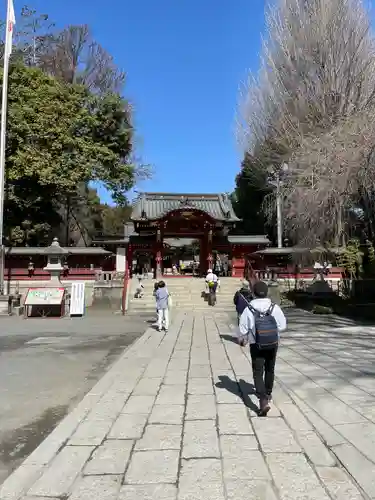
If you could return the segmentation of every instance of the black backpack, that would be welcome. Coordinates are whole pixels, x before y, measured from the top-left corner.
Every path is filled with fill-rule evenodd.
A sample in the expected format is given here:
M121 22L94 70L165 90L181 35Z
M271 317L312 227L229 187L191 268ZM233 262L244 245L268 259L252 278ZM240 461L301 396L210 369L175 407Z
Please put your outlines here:
M271 305L267 311L263 312L258 311L254 307L249 304L249 309L252 313L254 317L255 325L255 342L259 349L268 349L273 348L277 346L279 341L278 327L275 319L272 314L275 305L271 303Z

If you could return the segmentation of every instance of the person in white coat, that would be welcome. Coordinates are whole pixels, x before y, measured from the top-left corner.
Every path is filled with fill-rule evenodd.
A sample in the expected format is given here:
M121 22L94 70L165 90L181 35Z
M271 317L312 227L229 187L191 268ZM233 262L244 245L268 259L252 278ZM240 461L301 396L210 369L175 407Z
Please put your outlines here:
M167 333L169 326L169 305L170 295L164 281L160 281L158 284L158 287L155 292L156 304L157 311L158 317L157 325L160 332L164 325L164 328Z
M216 291L216 289L219 285L219 279L217 275L211 270L213 269L209 269L206 276L205 281L207 288L213 288L214 290L215 293Z

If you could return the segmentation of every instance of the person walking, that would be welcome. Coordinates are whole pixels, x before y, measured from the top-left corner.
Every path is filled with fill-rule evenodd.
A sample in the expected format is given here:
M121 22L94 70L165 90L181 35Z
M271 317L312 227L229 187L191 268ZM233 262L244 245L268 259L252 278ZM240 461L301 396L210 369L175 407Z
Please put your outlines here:
M242 287L238 290L236 292L233 298L233 302L236 308L237 314L237 324L239 325L240 318L243 312L248 306L253 298L253 294L250 288L250 283L246 280L242 280Z
M142 282L142 279L139 275L138 278L138 285L136 289L135 296L135 298L143 298L144 294L144 286Z
M268 297L268 287L265 282L259 281L254 285L253 293L255 297L243 311L240 317L239 325L240 341L242 345L250 344L250 351L255 389L259 400L259 416L266 416L270 409L274 379L275 366L280 334L287 326L285 315L281 309L277 304L273 304Z
M170 296L164 281L160 281L158 284L158 287L155 292L156 304L158 319L157 325L159 331L162 331L163 325L166 332L168 331L169 325L169 298Z
M208 269L207 274L205 280L206 286L207 292L208 290L209 305L214 306L216 302L216 291L218 286L220 286L220 282L216 274L214 273L213 273L212 269Z
M159 286L159 284L160 283L156 282L154 284L153 295L154 299L155 298L156 315L156 319L155 322L153 326L157 326L158 324L158 312L156 302L156 292Z
M216 292L216 289L218 285L218 280L219 282L218 276L211 270L213 269L208 269L207 274L205 280L206 286L209 288L214 288Z

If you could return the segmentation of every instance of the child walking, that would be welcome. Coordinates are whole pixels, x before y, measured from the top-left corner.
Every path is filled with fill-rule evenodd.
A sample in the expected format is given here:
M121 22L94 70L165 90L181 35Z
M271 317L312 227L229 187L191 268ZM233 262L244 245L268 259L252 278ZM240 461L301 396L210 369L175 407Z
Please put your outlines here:
M164 281L160 281L158 284L158 287L155 292L157 313L158 313L158 323L157 321L158 330L161 331L164 325L164 328L167 333L169 326L169 294L166 285Z
M250 344L250 350L255 390L259 399L259 416L266 416L269 410L274 382L274 375L276 359L280 335L279 334L287 328L286 319L284 313L277 304L273 304L268 297L268 287L266 283L262 282L256 282L253 291L255 297L243 311L240 317L239 325L240 343L242 345Z

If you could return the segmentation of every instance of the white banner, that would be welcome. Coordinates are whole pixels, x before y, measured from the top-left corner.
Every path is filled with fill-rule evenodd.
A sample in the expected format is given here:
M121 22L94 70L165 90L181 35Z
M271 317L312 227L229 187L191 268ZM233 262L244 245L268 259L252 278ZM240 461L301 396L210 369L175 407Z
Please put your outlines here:
M119 272L125 272L126 268L126 249L122 247L118 247L117 249L116 256L116 271Z
M83 316L85 307L85 282L73 282L71 289L70 312L70 316Z

